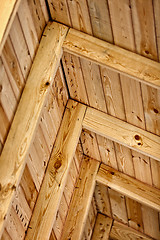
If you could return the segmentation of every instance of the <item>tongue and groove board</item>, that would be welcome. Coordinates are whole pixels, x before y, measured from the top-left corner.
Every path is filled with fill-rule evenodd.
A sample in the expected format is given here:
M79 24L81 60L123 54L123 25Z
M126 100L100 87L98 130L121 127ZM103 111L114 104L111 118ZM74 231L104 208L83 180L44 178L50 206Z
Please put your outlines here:
M61 74L62 70L60 66L56 74L53 84L50 90L49 95L43 108L38 128L32 145L29 151L27 162L14 199L12 205L11 212L8 213L8 218L5 226L5 231L3 234L2 239L9 235L10 239L24 239L25 231L26 231L34 208L47 165L53 146L61 121L63 114L68 98L67 92L63 77ZM77 152L77 161L81 161L80 156ZM58 117L53 122L53 117L55 115ZM78 172L77 171L72 170L72 175ZM64 211L64 214L68 213ZM63 202L64 209L65 207ZM65 197L65 191L64 194Z
M45 13L46 20L44 19L43 13L46 7L46 3L42 2L43 8L41 9L39 0L34 1L30 0L26 0L24 1L17 1L15 8L13 13L14 17L10 19L9 28L11 30L6 30L5 36L5 40L6 41L2 42L3 47L0 56L0 71L3 76L0 76L0 92L1 98L0 102L1 110L1 124L0 134L1 138L0 143L1 146L0 151L2 151L4 142L5 142L11 123L21 95L29 72L31 67L32 61L39 43L38 40L41 36L47 21L48 21L48 13ZM7 101L4 107L4 94L9 102L12 97L12 102L7 107ZM7 8L7 14L11 13L10 12L9 8ZM22 13L25 8L25 14ZM6 89L5 84L7 84L7 92ZM34 37L31 36L32 32ZM27 21L27 24L24 22ZM5 22L2 23L5 24Z

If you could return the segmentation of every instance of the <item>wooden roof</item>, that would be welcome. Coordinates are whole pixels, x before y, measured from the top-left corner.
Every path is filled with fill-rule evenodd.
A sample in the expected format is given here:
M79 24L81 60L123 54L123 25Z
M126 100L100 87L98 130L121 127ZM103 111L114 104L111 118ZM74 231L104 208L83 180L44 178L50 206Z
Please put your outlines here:
M160 0L154 0L20 0L6 1L0 3L1 12L0 17L0 170L0 236L1 240L34 239L44 240L109 239L160 239L160 82Z

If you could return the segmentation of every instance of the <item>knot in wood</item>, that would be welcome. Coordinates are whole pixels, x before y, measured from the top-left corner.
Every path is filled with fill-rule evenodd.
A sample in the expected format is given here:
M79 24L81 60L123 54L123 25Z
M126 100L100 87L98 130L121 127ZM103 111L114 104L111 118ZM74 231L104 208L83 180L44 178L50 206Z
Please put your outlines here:
M60 168L62 164L63 163L59 160L57 160L54 165L54 167L56 170Z

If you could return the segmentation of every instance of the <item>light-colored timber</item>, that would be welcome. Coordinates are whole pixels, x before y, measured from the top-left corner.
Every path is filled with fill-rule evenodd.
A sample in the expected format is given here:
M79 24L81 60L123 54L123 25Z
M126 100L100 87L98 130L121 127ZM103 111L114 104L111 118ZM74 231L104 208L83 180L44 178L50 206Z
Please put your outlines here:
M82 128L82 123L86 109L84 105L78 103L70 100L67 105L65 113L62 122L52 153L48 166L41 189L38 198L27 233L26 240L46 240L49 238L56 216L57 212L63 192L70 167L71 162L74 155Z
M160 211L160 190L143 183L114 169L106 165L102 164L101 163L96 179L99 182L123 194L128 197L148 206L158 211Z
M111 140L119 143L130 148L146 155L152 157L157 160L160 161L160 137L146 131L140 128L136 127L117 118L104 113L89 107L88 106L86 113L83 123L83 127L86 129L98 134Z
M68 34L64 42L63 46L64 50L75 55L82 57L101 65L106 66L124 74L128 75L133 78L137 80L158 88L160 87L160 64L156 62L139 55L106 42L74 29L70 29Z
M75 188L74 194L69 208L69 212L67 216L66 222L64 226L63 233L61 238L62 240L71 239L75 239L80 240L82 236L90 206L95 186L95 178L98 170L99 164L99 162L91 158L86 157L85 156L81 167L81 171L77 184Z
M109 238L110 232L112 225L113 219L105 215L99 213L98 212L96 221L95 225L94 230L92 237L92 240L108 240Z
M6 142L1 155L0 160L0 166L1 164L0 173L0 232L1 232L6 215L17 185L20 178L22 174L25 162L26 157L37 127L42 108L46 99L48 91L56 73L59 62L62 52L62 45L67 32L67 27L64 26L57 23L49 23L45 30L44 36L42 39L36 56L26 85L13 122Z
M113 224L110 234L110 238L116 240L135 240L139 239L144 240L150 240L153 239L145 235L144 234L137 231L132 228L125 225L116 221L114 221Z

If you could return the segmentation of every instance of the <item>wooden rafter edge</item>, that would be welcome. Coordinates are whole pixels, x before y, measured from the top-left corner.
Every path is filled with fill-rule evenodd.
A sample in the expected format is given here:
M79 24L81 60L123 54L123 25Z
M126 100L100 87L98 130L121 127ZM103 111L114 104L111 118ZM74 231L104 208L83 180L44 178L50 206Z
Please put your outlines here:
M71 239L75 239L79 240L82 239L82 236L87 218L90 206L94 191L95 187L95 180L99 165L99 162L93 159L85 156L82 163L80 175L73 194L71 202L69 208L69 210L63 230L62 237L61 235L61 240Z
M143 154L153 158L159 161L160 161L160 137L144 130L140 128L134 126L128 123L102 112L98 110L96 110L90 107L87 107L87 109L85 117L83 123L83 128L84 128L105 137L110 139L111 140L128 147Z
M121 48L112 44L106 42L84 33L74 29L70 29L64 42L63 46L64 50L70 53L87 59L103 66L113 69L118 72L122 73L133 78L137 80L158 88L160 87L160 64L154 61L134 53Z
M81 133L82 127L82 123L86 110L86 106L71 100L69 100L65 112L60 129L57 136L49 162L44 179L33 214L31 220L27 233L26 240L48 240L54 223L61 199L66 182L71 162L73 158L78 142Z
M4 223L5 218L11 204L12 198L13 198L16 186L17 186L24 169L25 163L29 148L33 140L43 106L57 70L62 53L62 45L67 33L68 28L60 24L56 23L49 23L46 28L34 61L24 90L17 110L9 133L0 158L0 227L0 238L3 231Z
M146 205L158 211L160 211L160 190L143 183L131 177L112 168L104 164L101 164L96 179L99 182L128 197L135 200L136 201Z

